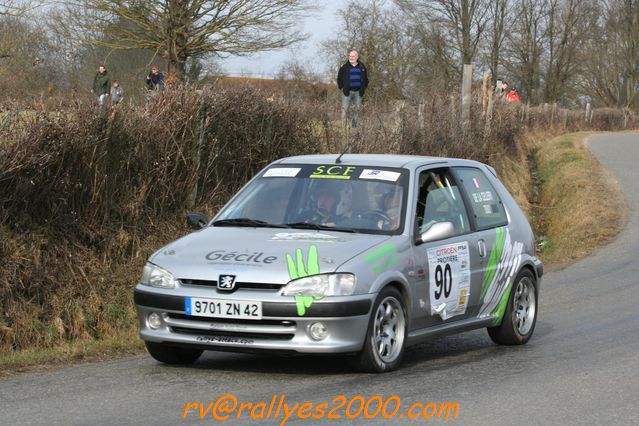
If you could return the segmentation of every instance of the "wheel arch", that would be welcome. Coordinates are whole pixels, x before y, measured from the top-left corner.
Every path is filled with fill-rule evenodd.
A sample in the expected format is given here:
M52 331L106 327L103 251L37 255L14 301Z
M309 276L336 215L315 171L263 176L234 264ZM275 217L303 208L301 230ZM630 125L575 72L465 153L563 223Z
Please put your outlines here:
M525 262L520 268L515 277L519 275L522 271L526 270L530 272L532 275L534 279L537 290L539 290L539 286L540 278L538 275L537 270L532 262Z
M411 294L408 288L405 284L398 280L391 280L379 288L379 292L383 291L384 289L389 287L394 288L400 293L404 307L406 319L405 320L407 324L407 329L410 329L411 317L412 304L411 300Z

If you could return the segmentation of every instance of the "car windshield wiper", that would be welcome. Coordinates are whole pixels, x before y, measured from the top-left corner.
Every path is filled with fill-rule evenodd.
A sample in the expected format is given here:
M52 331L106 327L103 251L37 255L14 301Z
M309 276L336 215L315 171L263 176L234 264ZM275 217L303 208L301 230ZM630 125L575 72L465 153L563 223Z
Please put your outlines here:
M308 229L325 230L343 232L356 233L360 232L351 228L343 228L324 225L312 223L300 222L294 223L287 223L286 226L291 228L304 229Z
M265 227L282 228L286 228L286 225L276 224L272 224L261 220L246 218L234 218L232 219L226 219L218 220L212 223L213 226L228 226L251 227Z

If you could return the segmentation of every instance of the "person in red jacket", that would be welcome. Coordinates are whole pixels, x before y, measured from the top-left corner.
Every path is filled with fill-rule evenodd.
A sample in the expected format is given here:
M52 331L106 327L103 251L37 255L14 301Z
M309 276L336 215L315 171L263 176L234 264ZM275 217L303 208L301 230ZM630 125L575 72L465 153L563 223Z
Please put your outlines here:
M504 99L508 102L520 103L520 97L518 93L516 88L513 87L506 95Z

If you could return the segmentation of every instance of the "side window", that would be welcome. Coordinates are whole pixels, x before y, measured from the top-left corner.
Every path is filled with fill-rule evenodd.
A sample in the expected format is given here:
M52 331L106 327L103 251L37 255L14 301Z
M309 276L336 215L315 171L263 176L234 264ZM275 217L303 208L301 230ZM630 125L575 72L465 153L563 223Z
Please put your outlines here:
M460 179L461 186L467 194L470 202L471 210L475 217L478 229L484 229L506 225L507 223L507 217L503 204L493 186L481 169L466 167L454 168Z
M421 172L419 178L419 189L418 200L416 208L417 212L416 216L417 220L416 228L417 234L421 234L426 231L434 224L438 222L450 222L454 225L455 235L463 234L470 231L470 227L464 203L458 187L447 169L436 169Z

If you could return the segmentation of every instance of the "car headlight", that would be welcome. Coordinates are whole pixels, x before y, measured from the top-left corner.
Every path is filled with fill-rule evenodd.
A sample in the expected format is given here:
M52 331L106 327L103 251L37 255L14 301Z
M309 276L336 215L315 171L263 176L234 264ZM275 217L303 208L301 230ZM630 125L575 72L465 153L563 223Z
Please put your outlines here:
M351 295L355 292L356 278L354 274L320 274L301 278L290 282L282 289L282 295L287 296L295 296L299 295L310 296L340 296Z
M151 263L147 263L144 268L141 281L141 284L159 288L175 288L176 281L173 275L167 271Z

